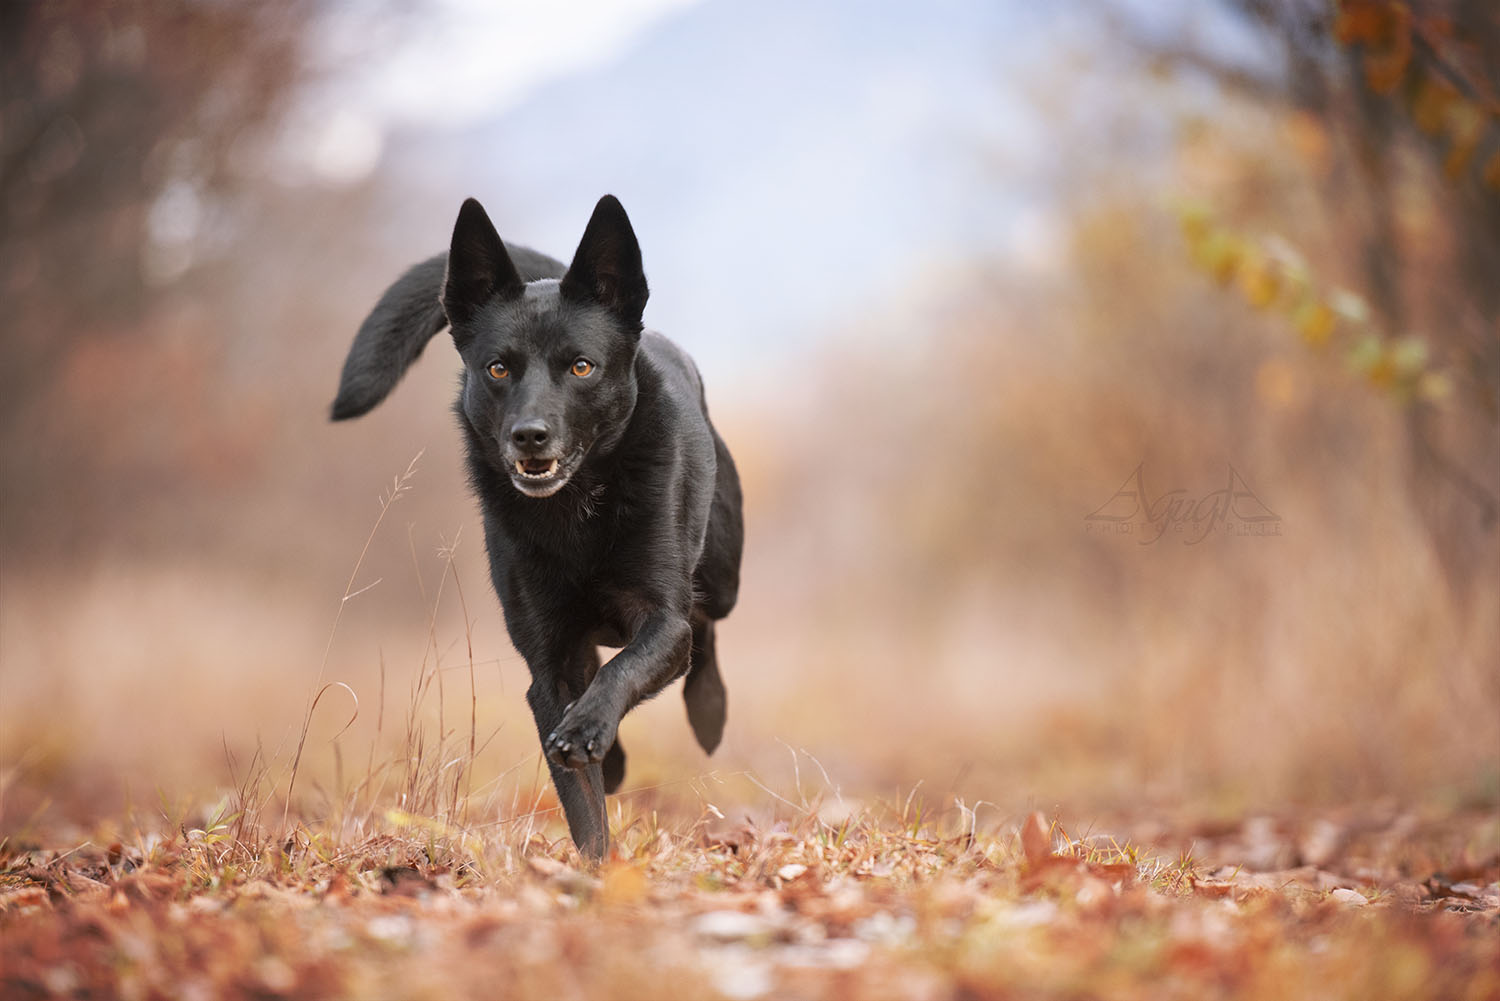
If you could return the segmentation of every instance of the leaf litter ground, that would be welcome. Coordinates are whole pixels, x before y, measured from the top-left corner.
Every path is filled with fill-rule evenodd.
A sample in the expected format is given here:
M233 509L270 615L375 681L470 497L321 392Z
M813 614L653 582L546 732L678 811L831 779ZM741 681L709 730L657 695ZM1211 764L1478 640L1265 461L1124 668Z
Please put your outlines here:
M6 845L0 858L0 995L7 997L163 997L872 998L1500 998L1500 819L1491 807L1425 815L1388 808L1203 822L1161 816L1116 818L1078 831L1038 813L986 827L964 806L927 818L906 807L856 811L851 817L812 808L786 819L727 821L716 810L617 814L615 849L602 867L584 866L555 827L497 834L454 830L439 821L391 812L369 834L298 825L285 837L256 836L222 818L109 844Z

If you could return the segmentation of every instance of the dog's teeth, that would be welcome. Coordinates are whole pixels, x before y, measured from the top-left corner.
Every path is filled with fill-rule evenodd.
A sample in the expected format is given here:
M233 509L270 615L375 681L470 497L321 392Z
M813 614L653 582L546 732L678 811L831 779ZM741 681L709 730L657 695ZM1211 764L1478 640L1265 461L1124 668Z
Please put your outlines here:
M546 479L555 475L559 467L559 460L554 459L549 461L547 468L541 471L535 472L528 471L526 467L526 460L516 460L514 464L516 473L524 478L533 479Z

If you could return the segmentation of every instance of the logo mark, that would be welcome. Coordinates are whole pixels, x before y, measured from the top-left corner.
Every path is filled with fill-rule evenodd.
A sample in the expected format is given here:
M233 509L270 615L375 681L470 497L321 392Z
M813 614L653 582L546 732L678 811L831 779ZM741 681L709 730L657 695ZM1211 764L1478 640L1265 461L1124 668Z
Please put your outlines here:
M1196 545L1213 534L1227 537L1280 536L1282 520L1255 493L1232 465L1227 465L1227 476L1223 486L1196 497L1181 489L1168 490L1153 499L1146 489L1143 461L1106 502L1083 519L1088 534L1136 536L1140 545L1154 544L1169 532L1179 535L1184 545Z

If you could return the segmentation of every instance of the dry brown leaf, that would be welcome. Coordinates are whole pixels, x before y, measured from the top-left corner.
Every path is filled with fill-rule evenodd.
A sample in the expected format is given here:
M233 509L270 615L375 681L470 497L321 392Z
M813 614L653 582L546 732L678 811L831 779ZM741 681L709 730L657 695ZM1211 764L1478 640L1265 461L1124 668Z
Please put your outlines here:
M1236 888L1236 883L1229 881L1205 880L1189 877L1189 883L1194 893L1213 898L1229 897Z
M1109 909L1115 901L1115 893L1110 884L1101 879L1084 876L1075 894L1076 901L1085 912L1101 913Z
M382 893L397 896L419 896L437 888L432 879L413 866L388 866L382 872Z
M349 877L344 871L338 871L330 879L323 895L324 899L336 903L348 900L352 893Z
M48 900L47 892L42 886L25 886L0 894L0 914L14 909L32 907L46 904Z
M615 862L606 866L601 874L601 882L598 893L599 902L606 906L621 906L638 904L646 898L649 885L645 871L639 866L626 862Z
M1138 875L1136 867L1131 863L1087 863L1087 870L1093 875L1107 881L1119 882L1123 885L1133 881Z
M1022 824L1020 835L1023 852L1028 864L1034 867L1039 866L1052 854L1052 838L1049 824L1041 812L1033 811Z
M529 855L527 859L528 864L533 871L545 877L554 877L565 871L568 867L561 862L544 855Z

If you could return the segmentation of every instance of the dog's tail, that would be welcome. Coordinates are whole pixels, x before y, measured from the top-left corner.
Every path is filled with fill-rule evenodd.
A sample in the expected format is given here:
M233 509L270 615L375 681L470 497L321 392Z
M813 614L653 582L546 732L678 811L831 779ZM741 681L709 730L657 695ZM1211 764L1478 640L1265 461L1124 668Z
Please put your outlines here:
M338 394L331 408L331 419L342 420L357 417L367 413L385 398L434 336L449 324L440 301L448 254L442 253L413 266L388 288L356 334L343 368Z

